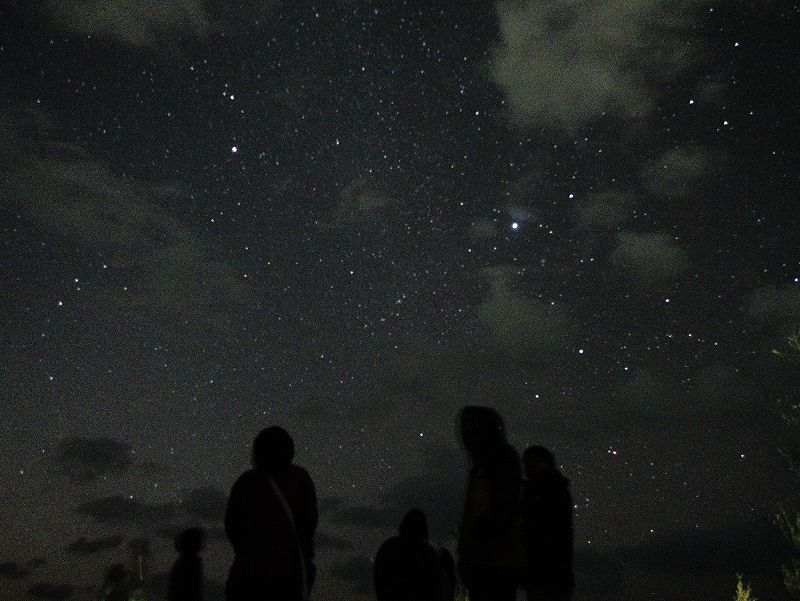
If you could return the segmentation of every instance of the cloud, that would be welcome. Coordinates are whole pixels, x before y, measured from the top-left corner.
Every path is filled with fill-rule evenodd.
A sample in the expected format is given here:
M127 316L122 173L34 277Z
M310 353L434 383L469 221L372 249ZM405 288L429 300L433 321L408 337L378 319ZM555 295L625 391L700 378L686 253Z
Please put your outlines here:
M222 522L227 499L225 494L213 487L204 487L188 491L178 503L167 502L161 503L149 503L117 495L105 497L83 503L76 508L79 514L88 516L103 524L132 524L154 528L163 536L172 537L184 528L194 524L198 520L214 523ZM135 539L128 544L136 544Z
M390 488L385 496L385 502L390 503L397 517L391 526L396 527L404 514L411 508L418 508L423 510L427 517L432 540L444 541L449 540L457 529L462 508L466 471L453 460L441 462L437 467L433 467L413 476L404 479Z
M231 4L218 0L174 0L168 3L157 0L41 0L44 12L57 27L81 35L89 35L113 41L124 46L140 48L162 49L180 42L193 39L204 40L214 34L232 31L241 32L245 24L266 22L280 4L279 0L258 0Z
M679 147L665 152L653 161L645 165L641 174L642 184L649 193L659 198L671 198L689 195L698 188L700 182L710 180L715 173L724 165L723 157L713 155L710 149L702 147Z
M778 528L767 519L739 522L726 527L671 532L660 536L649 544L618 550L629 561L655 570L678 574L701 574L720 571L733 573L744 571L749 574L769 572L777 574L791 551L789 546ZM675 549L681 549L681 553L676 553Z
M648 114L656 105L663 83L697 66L702 56L695 45L687 44L694 24L693 9L701 5L695 0L673 2L665 0L605 0L594 2L515 0L501 0L496 4L501 40L492 57L490 73L508 101L513 122L523 127L549 127L572 131L599 118L607 112L617 113L625 118L637 118Z
M412 508L420 508L427 516L432 540L449 540L457 526L457 518L460 514L467 470L462 462L463 458L453 447L441 445L428 445L425 450L425 468L414 470L413 475L401 479L387 488L374 505L348 505L342 501L326 519L335 525L350 525L369 530L396 530L403 516Z
M478 317L487 330L490 342L498 352L505 356L509 356L523 363L538 363L555 361L568 344L569 334L569 322L566 310L562 304L530 297L522 292L515 286L516 273L512 265L486 269L485 273L490 286L488 297L477 307Z
M634 200L630 194L617 191L607 191L605 192L591 194L586 198L575 203L573 210L576 229L581 232L596 233L604 233L617 229L628 217L634 204Z
M83 503L76 508L79 514L91 517L100 523L109 524L117 524L130 523L145 526L151 526L165 522L174 516L176 512L176 506L170 503L156 504L151 504L120 496L111 496Z
M343 561L333 564L329 573L334 577L344 582L352 585L356 591L365 593L371 590L371 586L373 569L373 564L372 559L364 555L354 555Z
M114 549L120 546L123 540L121 536L116 535L114 536L104 537L93 539L89 539L82 537L66 546L67 553L74 555L91 555L99 553L103 551Z
M332 523L340 525L352 525L370 529L382 528L391 523L393 513L391 509L383 506L355 505L350 506L345 505L335 510L329 518Z
M776 321L800 321L800 287L786 287L784 288L760 288L753 291L746 300L747 309L750 316L759 322Z
M77 34L90 35L111 39L124 45L139 47L157 47L174 40L193 37L206 38L215 28L206 0L174 0L168 3L157 0L48 0L44 5L52 20L60 27Z
M693 384L689 397L692 404L701 415L712 419L713 422L719 424L721 419L727 419L729 424L739 424L750 423L757 417L763 415L765 403L764 392L753 381L746 378L738 367L722 363L715 363L704 368L692 378Z
M497 236L499 229L496 221L489 219L479 219L469 225L469 234L472 239L479 240L492 239Z
M101 319L116 316L110 327L120 323L150 325L167 321L218 333L224 333L238 307L255 306L257 297L248 281L235 269L188 223L178 217L181 205L191 201L191 193L179 183L151 183L117 174L106 164L90 157L80 148L61 142L49 131L17 116L0 126L7 133L0 146L7 195L12 206L57 243L61 243L72 253L90 252L106 265L104 276L82 292L85 307Z
M152 540L144 537L136 537L129 540L126 544L126 549L138 555L150 555L152 551L151 550Z
M83 483L90 482L101 476L113 474L118 475L130 469L132 462L130 451L130 445L110 439L96 438L73 437L62 440L58 443L55 454L55 461L68 476L75 481Z
M326 513L331 512L336 510L342 506L344 502L344 498L338 496L322 497L318 503L318 511L321 513Z
M644 368L635 370L618 384L614 392L615 401L610 406L614 425L627 432L641 430L645 424L653 428L663 427L665 420L676 416L679 412L673 402L675 392L658 376L649 370Z
M363 230L380 231L385 231L399 208L399 201L370 182L365 180L355 180L342 190L339 201L328 220L320 224L323 229L352 228Z
M227 495L223 492L213 487L204 487L191 490L184 497L181 505L182 509L186 516L212 522L218 522L223 520L227 502Z
M676 277L689 266L688 254L672 237L661 233L647 233L621 232L617 237L617 244L609 259L611 265L617 272L639 284L648 287L657 286Z
M19 580L27 576L30 572L29 568L25 565L17 561L8 561L0 563L0 578L11 580Z
M623 580L625 572L625 567L613 553L605 553L584 548L577 548L574 560L576 576L576 598L596 600L618 598L623 586Z
M328 550L336 552L346 551L354 549L355 545L350 541L334 535L318 532L315 536L315 548L318 550Z
M42 581L31 586L27 591L29 596L46 601L63 601L72 597L74 590L72 586L67 584Z
M169 590L169 573L165 572L158 572L148 577L146 581L146 589L148 592L148 600L153 601L170 601ZM202 585L203 599L206 601L226 601L225 588L223 584L214 579L204 578Z
M34 557L24 563L14 560L0 562L0 579L15 580L20 580L28 576L34 570L45 565L46 561L40 557Z

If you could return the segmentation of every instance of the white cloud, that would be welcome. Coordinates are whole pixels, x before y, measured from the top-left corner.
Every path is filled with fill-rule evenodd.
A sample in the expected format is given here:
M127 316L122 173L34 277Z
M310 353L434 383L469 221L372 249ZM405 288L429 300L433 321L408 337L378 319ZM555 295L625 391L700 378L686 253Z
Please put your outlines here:
M514 285L515 272L512 266L503 266L485 270L490 286L489 296L478 306L478 315L488 332L490 341L498 352L511 356L523 362L549 362L557 359L568 345L569 331L569 321L565 307L560 303L553 303L528 296Z
M56 23L73 32L111 38L130 46L150 47L158 45L176 37L205 37L215 28L209 13L206 0L171 0L167 2L159 0L49 0L46 5Z
M610 231L619 226L625 221L635 204L632 195L615 191L606 191L606 192L590 194L585 200L577 201L574 207L574 215L576 228L583 232L603 232Z
M203 39L215 32L232 30L243 24L267 19L279 4L279 0L262 0L252 3L237 3L234 7L212 0L40 0L46 12L57 26L74 33L110 39L128 47L161 48L174 42L194 38Z
M699 183L709 178L722 165L722 157L717 157L715 162L709 149L701 147L679 147L664 152L655 160L644 167L641 174L643 187L650 193L657 197L664 198L689 195L692 191L697 189Z
M629 277L638 283L648 286L657 285L675 277L688 267L689 261L686 251L670 236L660 233L647 233L623 232L617 236L617 245L611 255L610 264L624 276Z
M750 295L747 304L749 314L758 321L781 320L800 320L800 288L795 287L787 288L762 288L754 290Z
M497 8L502 41L494 54L491 66L492 77L507 97L513 122L523 127L548 127L573 130L599 117L606 111L619 113L624 117L639 117L648 113L657 101L659 86L656 82L670 79L698 62L700 54L689 42L688 33L693 23L692 10L700 4L695 0L604 0L579 2L575 0L499 0Z

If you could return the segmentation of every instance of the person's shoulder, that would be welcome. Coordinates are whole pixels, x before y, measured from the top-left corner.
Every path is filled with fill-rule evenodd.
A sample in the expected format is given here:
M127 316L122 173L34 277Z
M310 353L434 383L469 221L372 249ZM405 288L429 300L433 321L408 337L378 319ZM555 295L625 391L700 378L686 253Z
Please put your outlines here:
M312 478L306 469L301 466L295 464L291 464L287 469L287 473L291 475L291 477L296 479L300 481L312 482Z
M402 542L399 536L395 535L387 539L382 543L378 549L377 554L383 556L389 555L393 553L398 549Z
M554 475L554 487L555 487L562 491L568 491L570 484L570 480L566 477L559 471L556 471Z
M306 469L299 465L291 463L288 467L288 471L295 474L299 474L310 477Z
M249 469L240 475L235 482L233 486L234 489L245 487L249 486L256 481L258 477L256 469Z
M519 454L513 446L509 444L504 444L496 449L496 458L504 462L518 464L519 462Z
M423 552L427 558L438 561L439 559L439 554L435 548L427 541L422 541Z

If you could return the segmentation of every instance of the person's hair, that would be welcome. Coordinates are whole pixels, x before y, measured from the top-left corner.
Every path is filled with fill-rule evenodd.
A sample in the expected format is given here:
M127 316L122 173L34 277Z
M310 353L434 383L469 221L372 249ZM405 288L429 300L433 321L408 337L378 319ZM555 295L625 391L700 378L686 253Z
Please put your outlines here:
M404 516L400 524L398 532L401 537L417 540L427 540L429 533L426 517L423 511L419 509L411 509Z
M460 429L462 440L466 443L466 431L471 428L478 436L480 440L479 444L487 448L498 447L506 443L506 436L504 423L502 418L499 413L490 407L480 406L467 406L461 410L459 417Z
M291 464L295 451L293 438L282 428L277 426L272 426L261 431L257 436L254 442L252 454L253 464L258 468L274 471L287 467Z
M542 446L536 445L527 448L523 454L523 462L527 464L531 462L540 462L545 464L549 468L555 468L556 466L555 458L553 454L550 450Z
M180 532L175 538L175 550L181 555L195 555L203 548L204 535L202 529L195 527L191 527Z

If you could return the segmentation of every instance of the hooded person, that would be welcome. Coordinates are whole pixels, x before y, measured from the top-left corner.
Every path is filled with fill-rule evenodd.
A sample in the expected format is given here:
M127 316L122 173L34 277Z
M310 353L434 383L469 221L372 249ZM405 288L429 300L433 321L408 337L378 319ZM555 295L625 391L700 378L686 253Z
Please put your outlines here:
M529 601L570 601L574 587L573 564L573 543L572 500L569 489L569 480L558 471L553 453L540 445L527 448L523 455L526 477L523 498L523 506L526 555L526 565L523 577L523 585L527 592Z
M519 457L514 448L507 443L503 421L499 414L491 408L472 406L462 410L459 420L462 440L470 458L470 469L464 509L459 533L458 556L458 571L472 601L511 601L515 599L520 570L524 562L520 527L520 497L521 475Z
M168 601L202 601L202 586L203 576L202 563L199 553L203 546L204 535L200 528L193 527L180 532L175 539L175 548L179 555L172 568L169 575L168 596Z
M441 578L438 554L428 542L428 525L424 513L418 509L412 509L402 519L397 535L386 540L379 549L376 555L374 565L374 579L377 601L439 601L441 594Z
M317 501L313 482L305 469L293 464L294 442L288 433L280 427L275 426L263 430L256 438L253 447L253 468L241 475L232 488L228 502L225 519L225 530L234 550L235 557L226 586L227 601L306 601L315 576L313 540L318 520Z

